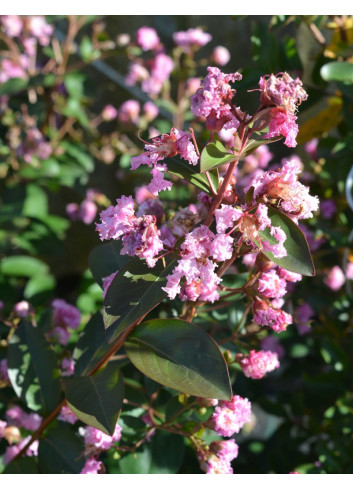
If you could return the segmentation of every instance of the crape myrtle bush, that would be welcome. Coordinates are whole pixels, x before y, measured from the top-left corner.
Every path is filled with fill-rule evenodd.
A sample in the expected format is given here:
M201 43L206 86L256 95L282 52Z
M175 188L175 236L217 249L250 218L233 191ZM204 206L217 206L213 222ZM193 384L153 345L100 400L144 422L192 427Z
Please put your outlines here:
M252 58L241 66L234 47L218 45L205 17L197 24L162 35L151 24L138 26L134 33L112 32L104 25L115 18L83 17L0 16L0 130L1 218L0 333L0 468L3 473L263 473L352 473L352 304L353 254L352 247L353 51L353 21L352 16L224 18L233 28L246 24ZM122 61L118 104L109 99L105 78L96 81L95 63L104 59Z

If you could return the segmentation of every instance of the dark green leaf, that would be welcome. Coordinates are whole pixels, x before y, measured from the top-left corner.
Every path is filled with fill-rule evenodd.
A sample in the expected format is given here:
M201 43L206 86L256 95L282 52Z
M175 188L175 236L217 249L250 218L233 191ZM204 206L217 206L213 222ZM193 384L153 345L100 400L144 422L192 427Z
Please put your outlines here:
M207 193L211 193L208 181L206 176L200 173L200 169L199 165L194 166L189 164L185 160L174 158L168 158L164 160L167 164L168 172L181 178L189 182L202 190ZM218 188L218 171L214 169L210 174L213 184L216 191Z
M287 237L284 246L287 251L287 256L280 258L275 258L271 252L263 252L268 258L281 267L287 270L307 276L311 276L315 275L315 269L308 244L303 233L297 225L287 216L276 209L269 207L268 210L268 215L271 220L272 226L279 227L284 231ZM270 235L270 228L268 227L263 231L259 232L261 239L267 241L272 245L277 243L277 241L274 237Z
M104 302L104 321L109 344L115 339L128 327L150 311L164 299L168 295L162 289L166 284L166 278L172 271L177 258L173 255L169 255L165 259L166 266L163 265L163 260L159 260L153 269L147 267L145 262L137 258L132 260L123 267L119 271L108 290Z
M92 376L76 377L65 380L65 384L66 399L71 409L78 418L85 423L98 429L109 435L113 435L118 417L122 406L124 395L124 387L122 377L117 367L114 363L110 363Z
M152 444L152 458L149 473L152 474L175 474L180 467L184 456L184 440L182 436L166 432L158 431L153 437L151 442Z
M240 158L242 159L246 157L251 154L259 148L260 146L273 143L274 142L279 141L284 136L278 136L273 138L265 139L258 139L260 140L253 139L249 140L244 149L241 153Z
M60 401L61 393L58 368L55 355L53 351L42 333L38 328L33 327L30 323L24 321L19 324L11 339L8 350L8 366L9 378L17 396L21 398L27 404L29 408L35 411L42 410L44 415L48 414L53 411Z
M3 472L3 474L39 474L37 463L34 458L28 457L22 457L9 463Z
M75 375L84 375L88 373L92 367L94 367L110 348L106 338L103 318L101 312L98 312L94 315L93 315L85 327L80 336L73 353L73 357L75 361Z
M353 84L353 64L349 62L342 62L334 61L326 64L321 67L320 73L322 78L326 81L338 81L343 82L349 84Z
M28 83L29 82L21 78L11 78L11 79L2 84L0 88L0 96L5 95L10 95L22 91L27 87Z
M55 288L56 282L54 276L50 275L36 275L32 277L28 281L24 290L24 295L25 299L32 300L36 295L44 293L52 290Z
M93 276L97 283L103 288L103 283L102 279L116 272L132 258L128 256L120 254L122 246L120 242L115 240L110 240L110 241L93 249L89 256L89 266Z
M227 366L217 344L204 330L191 323L177 319L161 319L144 322L133 332L125 343L126 352L134 365L143 373L161 384L185 393L201 397L229 400L232 394Z
M64 426L60 426L53 429L43 438L39 442L38 456L40 469L42 473L65 474L76 474L80 473L85 463L85 458L83 454L85 447L83 441L68 428Z
M220 141L214 141L216 142L209 143L203 150L201 154L200 165L200 172L203 173L214 169L225 163L236 160L236 155L230 153L228 149L224 147Z
M119 472L123 474L148 474L150 469L151 461L151 450L150 446L145 442L140 449L134 453L130 453L119 460Z

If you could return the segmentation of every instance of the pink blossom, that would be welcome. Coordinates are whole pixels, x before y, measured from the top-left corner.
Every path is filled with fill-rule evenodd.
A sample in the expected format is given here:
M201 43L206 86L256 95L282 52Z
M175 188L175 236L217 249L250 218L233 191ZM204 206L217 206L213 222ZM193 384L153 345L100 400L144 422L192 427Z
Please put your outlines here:
M61 375L64 376L69 376L73 375L74 371L74 367L75 363L73 357L64 357L61 363Z
M22 318L26 318L29 315L33 314L34 310L31 304L30 304L26 301L22 301L14 305L13 312L16 317Z
M120 122L127 124L127 123L132 124L137 124L139 119L140 109L140 105L138 101L132 99L124 102L120 107L118 111L118 118Z
M141 89L151 95L157 95L161 91L163 84L169 77L174 67L173 61L170 57L163 53L159 53L154 57L150 76L146 79L142 81Z
M4 465L8 465L13 459L22 449L29 441L30 440L30 436L21 441L16 445L12 445L7 447L5 452L2 457L2 461ZM38 448L39 444L38 440L35 440L30 446L27 450L26 453L27 456L37 456L38 454Z
M157 222L161 222L165 214L162 203L158 198L147 198L139 207L137 212L136 213L136 217L141 217L144 215L154 215L156 218ZM151 197L153 196L150 193Z
M200 87L201 78L192 77L187 79L185 89L185 94L188 98L189 97L195 94L195 93Z
M87 459L83 468L80 473L83 474L98 474L98 473L101 468L102 462L97 460L93 457L92 457L88 459Z
M69 304L65 301L61 299L56 299L52 302L52 306L54 310L53 317L53 321L55 325L60 327L65 328L69 327L73 329L77 329L80 325L81 315L80 311L74 306Z
M23 419L22 426L27 430L32 431L36 431L40 426L42 422L42 417L40 416L36 413L33 413L27 414L27 412Z
M70 340L71 334L68 330L62 327L58 326L52 330L47 332L47 336L49 340L55 340L59 342L59 344L63 345L67 345L68 341Z
M18 57L18 64L9 59L2 59L0 62L0 83L4 83L10 79L14 78L18 78L25 79L27 76L27 71L29 64L29 60L27 56L23 54Z
M277 270L272 269L265 273L262 273L258 281L258 290L263 296L271 298L276 298L283 297L286 293L286 282L284 279L280 278L276 271Z
M154 120L158 115L159 111L158 107L152 102L148 101L143 106L144 115L148 122L150 122Z
M222 204L221 208L217 209L215 213L216 221L216 228L218 233L223 233L229 228L233 227L233 224L243 216L243 211L234 207L228 205Z
M245 399L235 394L231 401L220 401L213 414L210 421L210 424L217 433L222 436L229 437L236 433L238 433L243 426L250 421L251 415L251 404L245 397Z
M345 276L342 270L339 266L334 266L333 268L329 270L325 278L324 277L324 282L330 289L334 291L338 291L343 285L345 281Z
M149 74L148 70L142 65L137 63L134 63L130 64L128 73L125 79L125 81L126 85L130 86L134 85L138 82L140 82L148 79L150 75Z
M297 282L302 280L302 275L297 273L286 270L280 267L278 267L277 270L278 273L281 278L289 282Z
M27 131L26 138L21 144L18 149L18 155L24 158L25 162L29 164L32 162L34 157L44 160L48 158L52 154L52 149L50 143L45 141L44 137L40 131L36 128L32 128Z
M137 44L145 51L152 50L156 49L159 45L160 44L160 40L155 29L143 26L136 32L136 36Z
M211 244L210 253L213 258L217 261L223 262L224 261L231 258L232 256L233 247L232 247L234 239L228 235L222 234L217 234Z
M353 280L353 262L348 262L347 264L345 274L346 272L346 278L350 280Z
M286 330L287 326L293 322L292 316L284 311L274 308L269 307L266 303L258 301L253 305L254 313L254 320L258 325L263 326L268 326L272 328L275 332L279 333Z
M23 27L23 22L20 17L21 16L15 15L3 15L1 16L0 17L0 21L4 29L4 32L10 37L17 37L21 34Z
M295 122L297 118L294 114L283 109L277 108L271 110L271 114L272 118L269 125L269 131L264 137L268 139L279 136L283 136L286 138L284 144L288 147L296 147L296 137L299 130L298 126Z
M118 113L117 109L112 105L108 104L103 109L101 113L101 116L104 121L111 121L115 119L117 117Z
M131 230L135 219L134 210L134 203L132 197L123 196L119 199L117 199L117 204L115 207L111 206L100 213L101 223L96 225L96 228L99 232L101 240L117 239Z
M34 57L36 53L37 42L36 38L25 38L27 39L23 39L23 44L25 53L29 56L32 57Z
M311 328L308 324L310 320L315 314L314 310L312 308L309 304L305 302L303 304L296 308L295 313L296 324L299 335L304 335L311 332Z
M44 16L28 16L29 29L32 35L37 38L42 46L46 46L49 44L50 38L54 31L53 26L49 25L45 20Z
M83 434L85 443L88 448L94 451L98 450L101 451L106 451L110 449L113 445L115 443L119 441L121 437L121 433L122 429L117 423L115 429L113 436L108 435L101 431L91 426L87 426L79 431Z
M250 253L252 254L247 254L242 257L242 261L244 265L245 265L249 268L251 268L255 265L256 257L257 259L257 254L255 253Z
M69 407L70 406L63 406L58 417L58 421L59 420L70 423L71 424L75 424L78 419L76 416Z
M230 60L231 56L229 50L223 46L216 46L211 54L211 60L215 63L220 66L225 66Z
M234 439L228 439L230 440L214 441L210 444L210 450L216 454L220 459L226 460L230 462L238 456L239 447L238 446Z
M305 150L308 154L313 160L317 160L317 150L318 142L319 142L318 138L315 138L305 144Z
M189 52L193 49L197 49L203 46L212 40L212 36L210 34L203 32L201 28L191 28L186 31L181 31L173 33L173 39L176 45L184 47L187 52Z
M90 200L86 199L80 204L79 215L79 216L82 220L84 224L91 224L95 218L97 213L97 207L95 203Z
M6 411L6 417L9 424L12 425L16 426L21 427L23 426L23 422L27 415L19 406L14 405Z
M268 164L273 157L273 153L271 153L267 145L263 145L258 147L256 151L245 158L243 169L249 173L259 168L263 169L267 168Z
M0 441L3 438L7 424L5 421L1 420L0 421Z
M152 177L153 177L150 183L147 188L153 195L158 196L159 192L167 190L171 190L173 184L169 181L164 179L164 171L167 171L167 165L156 165L151 171Z
M248 356L243 356L240 361L240 364L243 370L245 376L254 379L260 379L264 377L266 373L272 371L280 366L277 353L270 351L265 351L261 350L256 352L255 350L251 350Z
M206 473L209 474L233 474L233 470L231 466L229 461L226 459L217 457L217 456L212 455L206 462ZM203 464L201 464L201 465L203 469Z
M304 89L302 87L303 84L299 78L292 79L288 73L284 72L276 75L266 75L260 78L259 84L261 91L261 103L265 106L270 106L275 105L283 108L294 114L298 106L301 102L307 100L308 96Z

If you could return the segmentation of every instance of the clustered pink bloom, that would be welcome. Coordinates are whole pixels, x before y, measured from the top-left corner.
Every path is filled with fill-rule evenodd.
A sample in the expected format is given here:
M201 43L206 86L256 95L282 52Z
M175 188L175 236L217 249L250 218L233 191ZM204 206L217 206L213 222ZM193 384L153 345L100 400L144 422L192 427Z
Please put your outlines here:
M212 40L212 36L210 34L206 33L200 28L191 28L186 31L181 31L173 33L173 39L176 45L180 46L184 48L186 52L192 52L193 49L198 49L205 45Z
M254 379L260 379L264 377L266 373L272 371L280 366L277 353L271 351L267 351L261 350L256 352L255 350L251 350L249 355L243 356L239 362L245 376Z
M282 297L287 293L286 286L286 280L282 278L278 275L276 270L273 269L265 273L262 273L258 281L258 290L260 294L266 297L271 298L277 298Z
M63 406L57 419L71 424L75 424L78 419L77 417L68 406Z
M124 102L120 107L117 115L120 122L127 124L137 124L138 122L140 111L140 105L138 101L132 99Z
M248 187L244 189L246 193L253 187L253 204L259 199L266 195L270 199L277 200L279 209L284 212L296 222L300 219L305 219L313 217L313 212L318 210L319 202L318 197L309 195L309 188L301 184L298 180L298 173L300 173L300 169L296 161L288 161L282 168L275 171L266 171L263 175L259 175L252 179Z
M160 238L160 232L156 226L156 217L153 215L145 215L141 217L135 217L134 204L132 197L122 196L117 202L117 206L111 206L100 214L101 222L97 224L96 228L99 232L101 240L108 239L118 239L122 236L123 247L121 253L133 256L137 256L145 259L149 267L154 267L156 262L155 258L163 248L163 243Z
M136 33L136 37L137 43L144 51L153 50L159 47L160 43L160 40L155 29L144 26L139 29Z
M16 445L11 445L7 447L5 452L2 457L2 461L4 465L8 465L14 458L30 440L30 436L28 436L28 437L22 440ZM35 440L29 447L26 452L26 455L30 457L33 456L37 456L38 454L38 448L39 444L38 440Z
M157 106L152 102L148 101L143 105L143 109L144 115L148 122L150 122L154 120L158 115L159 114L159 110Z
M168 80L170 75L174 68L174 64L172 59L164 53L159 53L153 58L150 74L147 79L144 79L141 86L142 90L152 96L159 94L163 86L164 82Z
M324 283L333 291L337 291L342 287L345 282L345 276L341 268L340 267L336 265L328 271L327 275L324 279Z
M10 37L17 37L21 34L23 27L23 22L20 16L16 15L1 15L0 18L0 22L3 27L5 33Z
M263 301L256 300L253 304L254 320L258 325L263 326L268 326L272 328L275 332L279 333L286 330L287 326L293 322L293 319L291 315L280 309L273 307L271 307Z
M280 73L276 75L266 75L260 78L259 84L261 91L260 101L263 107L275 107L270 110L270 116L269 131L265 137L268 138L279 136L285 136L285 144L289 147L295 147L298 130L295 113L301 102L306 100L308 96L302 87L302 83L299 78L293 79L286 73Z
M69 217L72 221L81 220L84 224L88 225L92 223L96 216L97 212L97 206L94 201L97 192L89 188L86 193L86 197L80 204L74 203L69 203L66 207L66 211Z
M310 332L312 330L311 329L308 325L308 323L312 317L314 317L315 313L311 306L308 303L304 302L304 303L296 308L295 312L296 324L298 332L300 335L304 335Z
M53 34L54 28L44 20L46 19L42 16L28 16L28 20L29 30L32 36L36 38L42 46L46 46L49 44L51 35Z
M87 453L96 453L109 450L113 445L119 441L121 437L121 433L122 429L120 425L116 424L115 430L113 435L111 436L91 426L87 426L79 429L80 434L84 437Z
M182 301L189 300L191 301L202 300L213 302L219 298L219 294L217 290L219 284L221 280L215 272L217 265L213 260L222 261L231 257L233 238L220 234L216 236L207 226L202 225L186 235L185 239L181 246L181 258L171 274L167 276L167 285L162 289L167 292L169 298L174 299L178 293Z
M230 60L231 56L229 50L223 46L219 46L215 47L211 54L211 61L220 66L225 66Z
M215 441L210 444L210 452L205 454L198 454L199 459L201 468L203 470L208 474L232 474L233 470L231 466L231 461L238 456L238 446L233 438L228 440Z
M80 473L83 474L98 474L98 473L101 468L102 462L97 460L93 457L87 459L85 465L81 471Z
M0 82L3 83L13 78L18 78L25 79L27 76L27 72L29 65L29 59L24 53L18 57L16 64L13 60L3 58L0 62Z
M231 103L235 92L228 83L242 80L242 75L238 72L227 75L221 72L219 68L215 67L207 67L208 75L201 82L201 86L191 98L191 111L195 117L202 117L206 118L206 127L210 130L219 132L223 128L228 129L233 128L237 129L240 123L234 108Z
M193 144L191 141L191 136L186 132L172 128L169 134L163 134L159 137L153 138L151 144L145 144L145 152L138 156L131 158L131 169L135 170L141 165L146 165L152 168L151 173L153 178L151 184L146 188L154 195L158 195L159 191L166 190L172 188L172 183L164 180L163 173L168 169L165 165L158 163L168 157L172 157L178 155L193 165L197 165L198 157Z
M6 417L9 424L15 426L24 428L29 431L36 431L39 427L41 425L42 419L37 413L27 413L18 406L13 406L6 411Z
M115 119L117 117L118 113L117 109L112 105L111 104L107 104L103 109L101 113L101 116L104 121L111 121Z
M80 325L81 315L80 311L75 307L69 304L65 301L61 299L57 299L52 302L53 311L53 315L52 319L54 327L55 328L47 333L47 334L50 339L52 338L58 341L62 345L66 345L70 338L71 334L69 328L73 329L77 329Z
M238 433L243 426L251 420L251 403L246 399L236 395L232 397L231 401L220 401L215 410L210 420L210 425L220 436L231 437L234 433Z
M61 375L64 376L69 376L73 375L74 371L74 361L73 357L64 357L61 363Z

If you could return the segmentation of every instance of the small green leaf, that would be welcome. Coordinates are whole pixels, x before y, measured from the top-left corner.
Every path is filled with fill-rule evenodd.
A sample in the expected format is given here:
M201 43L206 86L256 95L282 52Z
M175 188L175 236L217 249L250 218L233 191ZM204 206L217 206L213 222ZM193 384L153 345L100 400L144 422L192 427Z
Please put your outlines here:
M132 258L128 256L120 254L122 246L120 242L115 240L110 240L110 241L93 249L89 256L89 267L96 282L103 288L103 278L108 276L116 272Z
M164 299L168 295L162 289L166 284L166 278L172 271L176 261L176 255L170 255L165 258L165 267L162 260L158 260L156 266L152 269L147 266L145 262L137 258L130 261L120 269L108 290L104 302L104 323L109 344L113 341L128 327L150 311Z
M30 277L41 274L42 275L48 273L49 267L43 262L36 258L30 256L20 255L15 256L11 256L3 258L0 265L0 269L1 273L5 275L9 275L25 277Z
M207 193L211 193L210 187L206 176L200 173L200 168L199 164L194 166L179 158L167 158L163 161L167 164L167 171L172 174L177 176L189 182L202 190ZM213 184L216 191L218 188L218 171L214 169L210 174Z
M111 436L113 435L118 417L122 406L124 395L124 387L122 377L117 366L113 363L109 363L108 365L91 376L69 378L64 382L67 402L69 406L74 413L81 421L102 431Z
M284 246L287 252L287 256L280 258L275 258L271 252L263 252L269 259L281 267L287 270L307 276L315 276L315 269L307 241L303 233L297 225L287 216L276 209L269 207L268 210L268 215L271 220L272 226L279 227L285 232L287 238L284 243ZM260 231L259 234L262 240L268 241L272 245L277 244L277 240L272 236L270 234L270 229L268 226L264 231Z
M174 474L178 472L184 457L184 438L180 435L166 432L158 431L152 439L152 458L149 473L152 474Z
M75 375L86 375L97 363L104 355L108 351L110 347L106 339L103 318L101 312L98 312L92 316L82 332L76 345L73 353L73 357L75 362Z
M83 440L73 433L70 429L65 426L58 426L49 431L45 437L40 439L38 451L38 455L39 465L41 473L54 474L79 474L85 465L85 458L83 454L85 448Z
M260 146L270 144L274 142L278 141L284 137L282 136L271 137L273 138L263 139L253 139L249 140L242 152L241 151L240 159L243 159L251 154L257 150Z
M333 61L326 64L321 67L320 72L321 76L324 80L329 82L332 81L337 81L342 82L348 84L353 84L353 63Z
M57 366L56 357L53 351L40 330L34 327L26 321L22 321L19 325L11 338L8 350L8 371L10 380L17 396L21 398L27 405L31 409L35 411L42 411L44 415L48 414L55 409L61 398L61 388L59 378L59 371Z
M10 95L22 91L27 88L28 82L28 81L21 78L11 78L11 79L2 84L0 88L0 96L5 95Z
M200 167L200 172L203 173L214 169L220 166L225 163L236 160L237 156L232 153L230 153L228 149L224 147L220 141L214 141L216 142L209 143L203 150L201 154Z
M191 323L177 319L159 319L146 322L138 326L125 343L126 352L134 365L143 373L161 384L185 393L201 397L228 400L232 397L232 393L227 366L217 344L204 330Z

